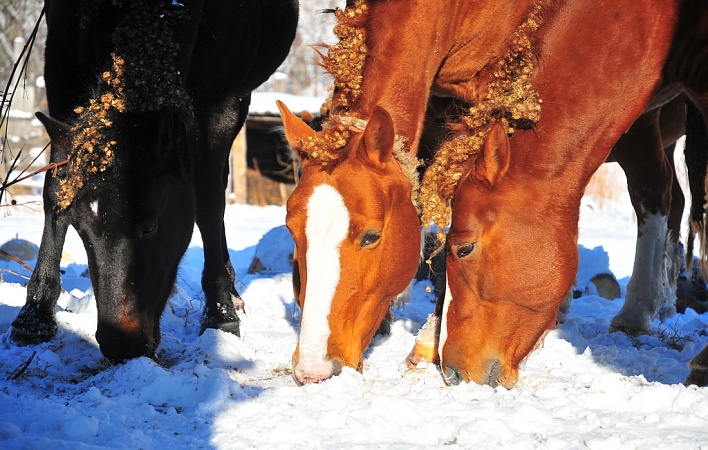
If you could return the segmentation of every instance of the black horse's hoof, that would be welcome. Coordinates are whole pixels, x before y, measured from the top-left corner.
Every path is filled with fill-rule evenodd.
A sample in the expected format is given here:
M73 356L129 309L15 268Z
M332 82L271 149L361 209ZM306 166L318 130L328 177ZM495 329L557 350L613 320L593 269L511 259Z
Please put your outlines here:
M200 335L204 333L208 329L215 329L230 333L240 338L240 322L237 317L236 320L232 321L222 322L215 322L207 320L203 320L201 326Z
M11 339L15 344L23 346L26 345L36 345L44 342L48 342L57 332L57 328L56 319L53 312L43 313L36 307L25 305L20 312L12 324Z
M217 303L214 308L207 303L204 310L202 318L200 334L203 334L205 330L210 328L225 331L240 337L240 320L236 312L236 307L232 301Z
M708 386L708 370L692 369L684 383L685 386L695 385L701 387Z

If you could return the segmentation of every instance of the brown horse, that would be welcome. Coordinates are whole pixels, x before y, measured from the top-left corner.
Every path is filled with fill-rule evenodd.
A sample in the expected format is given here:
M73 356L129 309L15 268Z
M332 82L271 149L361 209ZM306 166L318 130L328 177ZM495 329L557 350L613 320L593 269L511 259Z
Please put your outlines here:
M681 300L681 311L690 306L699 311L701 306L689 298L677 298L677 286L682 260L678 247L681 223L685 200L673 162L676 143L686 132L686 96L679 96L661 107L643 114L619 140L613 148L606 162L618 162L625 172L631 200L638 218L638 228L634 268L627 290L625 303L631 312L624 314L631 320L641 320L647 324L642 329L634 332L643 332L649 328L648 320L650 313L642 310L648 308L665 316L673 313L675 305ZM444 298L440 296L434 312L417 338L414 348L407 359L407 364L412 368L422 360L439 362L438 345L439 322L442 311ZM701 182L692 186L693 194L692 209L702 208L704 193L702 189L706 168L694 167L700 161L687 161L689 168L689 179L700 178ZM558 311L558 320L563 321L566 310ZM647 220L658 222L647 225Z
M390 293L368 295L372 285L401 289L418 262L412 255L419 242L411 226L403 218L410 215L413 202L395 203L386 194L391 187L416 189L397 169L387 150L381 153L391 175L385 179L376 158L362 158L366 142L386 144L378 150L400 141L407 154L417 154L428 100L436 96L457 98L463 107L426 174L419 199L425 225L434 221L441 230L453 218L448 241L448 277L453 300L446 303L440 348L445 379L452 383L464 380L511 386L517 378L518 364L555 322L557 308L570 289L577 265L577 219L580 199L587 181L620 137L641 114L668 101L685 88L704 113L708 110L701 69L705 27L703 6L691 1L632 1L598 7L597 2L540 0L405 2L357 1L339 14L338 45L331 47L325 65L335 76L335 89L324 131L314 134L284 110L287 138L303 160L303 185L294 192L287 222L296 240L298 266L313 274L318 264L341 266L324 298L327 308L318 307L320 330L313 371L295 353L295 377L304 382L328 378L342 363L360 368L362 355L390 300ZM348 179L346 190L337 188L347 214L337 225L347 230L329 247L337 257L311 259L310 245L317 233L306 234L306 222L314 217L305 207L321 185L326 190ZM617 324L617 328L636 333L652 306ZM388 244L394 253L372 254L363 223L372 222L376 245ZM301 338L312 329L306 321L308 292L299 294L304 307ZM348 342L357 349L353 357L343 357L338 342ZM666 163L657 166L663 185L671 178ZM386 115L378 107L384 108L391 116L396 137L387 121L373 117ZM358 310L342 316L338 309L353 302ZM371 272L380 268L396 269L395 277ZM351 293L366 297L368 303L351 299ZM304 287L308 275L301 270L298 278ZM375 206L376 217L361 211ZM406 228L394 229L391 223L406 223ZM448 207L457 188L452 215ZM345 168L357 163L361 171ZM351 275L346 266L359 270ZM686 29L696 34L685 38ZM309 371L317 375L300 377Z
M543 116L533 132L519 132L510 138L495 124L478 154L468 159L455 196L448 242L450 253L447 259L451 298L444 307L439 348L444 377L450 384L468 380L508 386L516 382L519 362L530 352L544 332L555 324L555 311L572 279L577 262L577 210L586 182L627 127L644 111L651 111L678 92L686 91L704 116L708 111L707 56L708 44L708 5L691 1L622 2L598 8L595 2L580 1L543 4L543 23L533 37L539 67L531 79L544 103ZM640 298L633 302L628 298L622 312L612 321L612 329L634 333L651 331L647 318L656 312L657 305ZM640 232L654 226L666 227L665 215L648 210L639 217ZM646 113L646 126L658 134L657 113ZM668 168L663 168L657 185L671 177ZM658 240L656 251L662 256L665 246ZM601 68L611 68L613 75L609 78Z

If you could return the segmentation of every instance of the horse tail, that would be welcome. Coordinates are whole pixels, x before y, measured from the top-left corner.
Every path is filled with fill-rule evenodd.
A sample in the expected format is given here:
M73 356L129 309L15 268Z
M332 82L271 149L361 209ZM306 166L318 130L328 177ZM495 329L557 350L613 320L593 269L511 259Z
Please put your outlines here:
M689 226L686 247L686 263L687 275L690 280L693 273L694 239L697 235L700 254L700 263L698 269L699 277L703 283L708 279L708 222L705 217L708 213L706 193L708 189L708 134L703 117L698 109L691 101L687 100L686 136L684 152L688 175L688 180L691 197L691 203L689 217Z

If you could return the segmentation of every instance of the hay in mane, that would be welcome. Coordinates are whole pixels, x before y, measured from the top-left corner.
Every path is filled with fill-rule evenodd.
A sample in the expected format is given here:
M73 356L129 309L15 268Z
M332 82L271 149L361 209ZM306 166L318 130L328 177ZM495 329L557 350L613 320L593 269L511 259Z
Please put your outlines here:
M470 107L467 115L460 118L460 122L453 126L458 135L443 143L425 172L420 190L419 202L422 208L421 222L426 228L432 224L436 225L438 238L441 243L445 242L444 228L451 222L451 201L463 172L464 165L467 160L478 155L494 122L499 120L511 136L516 129L532 129L540 118L542 101L531 80L536 69L537 59L534 52L531 36L539 27L541 7L538 3L533 6L528 18L515 30L508 52L485 70L489 79L483 99Z
M421 209L421 223L425 228L436 224L440 242L445 242L444 229L451 221L451 202L466 161L479 153L494 121L501 121L510 136L517 129L533 129L540 118L542 100L531 81L537 62L531 37L541 24L541 1L534 3L526 19L514 32L507 53L485 68L478 77L487 89L483 98L469 109L452 128L456 136L442 144L425 173L419 187L417 169L420 161L403 151L402 139L398 136L396 156L413 185L414 204ZM355 117L348 109L360 96L367 53L366 34L363 24L366 20L368 9L365 0L356 0L353 5L335 12L338 22L333 31L340 40L328 48L327 56L320 53L323 67L334 77L333 94L322 107L321 113L325 118L322 131L300 143L301 151L324 166L339 159L342 150L356 130L365 128L366 122Z
M322 65L333 78L332 94L322 106L320 113L326 118L322 125L322 130L304 141L300 142L300 151L307 154L309 158L325 166L339 159L342 154L341 150L346 146L353 133L363 132L368 122L357 117L348 110L362 94L363 71L368 51L366 43L366 31L363 26L368 12L368 6L364 0L356 0L351 6L347 6L344 10L338 9L334 11L338 23L334 28L334 34L339 38L336 44L328 46L326 55L318 51ZM404 150L404 138L396 136L393 153L404 174L412 184L412 202L417 206L419 179L418 171L419 161Z
M345 117L354 117L349 115L348 109L361 94L361 83L363 79L363 68L366 60L367 48L365 42L365 31L361 26L369 9L363 0L358 0L343 10L337 8L334 12L337 22L334 28L334 34L339 38L336 44L327 46L327 55L317 50L321 65L333 78L332 94L321 107L321 115L326 118L322 124L322 131L300 143L300 151L307 154L309 158L325 165L339 158L341 149L345 147L351 136L351 128Z
M175 31L181 22L187 19L185 11L181 8L169 7L165 4L151 5L141 1L129 2L131 6L124 6L125 2L104 0L89 3L81 19L81 28L85 33L95 20L101 5L110 3L115 7L128 9L118 26L112 31L111 44L114 50L111 54L111 66L101 74L94 96L87 105L75 107L75 111L78 115L70 129L71 148L68 149L68 175L60 181L60 187L57 193L57 207L62 210L70 206L78 192L90 178L106 172L114 161L119 144L119 137L116 125L125 113L141 113L164 110L189 110L191 102L177 67L179 45L175 40Z

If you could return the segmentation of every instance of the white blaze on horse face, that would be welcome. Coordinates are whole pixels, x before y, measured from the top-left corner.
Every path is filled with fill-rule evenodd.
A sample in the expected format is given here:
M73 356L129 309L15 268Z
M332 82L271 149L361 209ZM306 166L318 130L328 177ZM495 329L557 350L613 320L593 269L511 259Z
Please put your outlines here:
M97 217L98 215L98 200L94 200L94 201L90 203L90 207L93 212Z
M449 305L452 299L449 285L446 279L446 288L442 312L441 315L441 320L439 340L438 353L442 367L443 349L448 336L447 323L447 317L448 313Z
M307 279L299 342L300 357L298 365L304 371L315 370L325 362L331 371L331 363L327 362L327 342L331 332L328 319L335 291L339 281L341 269L339 247L348 234L350 215L339 192L331 185L320 185L314 189L313 193L307 204L307 218L305 231L307 240L306 262L307 272Z

